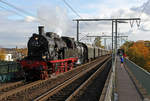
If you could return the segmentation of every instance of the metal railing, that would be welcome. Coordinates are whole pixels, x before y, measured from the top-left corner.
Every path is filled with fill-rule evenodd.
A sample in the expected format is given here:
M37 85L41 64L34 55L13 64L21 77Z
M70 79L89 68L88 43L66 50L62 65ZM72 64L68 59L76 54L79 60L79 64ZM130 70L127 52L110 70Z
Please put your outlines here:
M150 73L145 70L139 66L137 65L133 62L128 59L125 59L125 62L127 66L131 71L136 78L142 86L142 87L146 89L147 92L150 96Z
M112 98L114 98L114 94L115 82L115 77L116 73L115 75L116 65L116 59L115 57L112 65L112 73L109 75L111 75L109 81L108 86L106 91L106 95L105 96L104 101L112 101Z

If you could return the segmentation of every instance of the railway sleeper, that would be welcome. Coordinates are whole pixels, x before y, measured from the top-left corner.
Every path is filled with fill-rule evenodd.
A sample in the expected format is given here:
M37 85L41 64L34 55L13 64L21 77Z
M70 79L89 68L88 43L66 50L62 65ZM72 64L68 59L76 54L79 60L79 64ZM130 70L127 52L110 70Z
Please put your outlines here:
M43 82L43 83L38 84L38 85L34 84L35 86L32 86L30 89L28 86L27 89L21 90L21 92L20 93L28 93L33 90L34 87L35 89L44 87L45 85L48 86L48 83L52 83L48 80ZM70 92L70 89L67 90L67 93L69 91ZM70 86L73 87L74 85ZM17 96L19 93L17 93ZM57 80L55 82L56 82ZM66 78L66 77L65 77ZM76 84L75 84L76 85ZM30 94L29 94L30 95Z

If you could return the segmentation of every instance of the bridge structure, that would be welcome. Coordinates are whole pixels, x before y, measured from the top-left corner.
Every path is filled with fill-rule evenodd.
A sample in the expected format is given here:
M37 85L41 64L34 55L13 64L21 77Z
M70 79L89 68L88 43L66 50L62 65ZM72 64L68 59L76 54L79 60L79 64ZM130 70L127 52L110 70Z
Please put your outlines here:
M137 65L126 57L124 59L124 63L122 64L119 56L117 56L117 38L119 38L118 36L117 27L117 23L127 23L127 21L136 20L136 22L140 22L140 18L126 18L124 19L78 19L72 20L77 22L77 41L79 41L79 22L82 21L111 21L112 23L112 36L107 36L112 38L112 68L111 72L108 77L102 92L101 96L100 101L150 101L150 73L145 70L141 67ZM96 36L86 36L89 37L107 37L98 35ZM115 32L114 30L114 23L115 25ZM139 26L139 23L137 23L137 26ZM128 36L123 36L126 37ZM115 43L114 41L115 39ZM115 33L115 36L114 34Z
M106 85L104 89L106 89L105 92L105 93L101 94L105 97L103 97L103 101L150 101L150 73L145 70L141 67L137 65L133 62L127 58L124 58L124 62L125 63L121 64L120 57L118 56L116 56L114 62L112 66L114 70L115 71L112 71L108 79L108 83L107 81L105 85Z

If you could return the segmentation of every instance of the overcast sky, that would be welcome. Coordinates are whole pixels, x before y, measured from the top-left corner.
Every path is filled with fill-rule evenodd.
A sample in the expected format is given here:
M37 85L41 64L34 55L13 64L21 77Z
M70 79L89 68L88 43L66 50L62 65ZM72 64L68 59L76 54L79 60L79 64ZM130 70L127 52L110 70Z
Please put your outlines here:
M27 41L32 34L33 33L37 33L37 27L40 25L44 25L46 31L55 32L62 36L68 36L75 37L76 33L76 23L72 21L72 19L79 18L76 14L73 13L63 1L64 0L2 0L13 5L16 7L24 10L24 13L20 12L1 2L0 3L0 47L26 47ZM140 27L137 27L137 26L136 22L133 23L133 27L131 29L130 22L125 24L119 24L118 27L119 33L121 33L124 35L129 35L128 40L134 40L132 41L141 40L150 40L150 13L149 8L150 10L150 5L148 1L146 0L66 0L82 18L126 18L141 17L141 22ZM92 23L86 22L88 23L81 23L80 29L80 33L82 33L79 38L81 38L88 33L90 33L87 35L100 35L103 33L108 34L106 35L111 35L111 23L107 22L90 22ZM86 42L90 42L88 38L83 38L83 40L87 39L88 41ZM144 11L142 13L142 11L144 7Z

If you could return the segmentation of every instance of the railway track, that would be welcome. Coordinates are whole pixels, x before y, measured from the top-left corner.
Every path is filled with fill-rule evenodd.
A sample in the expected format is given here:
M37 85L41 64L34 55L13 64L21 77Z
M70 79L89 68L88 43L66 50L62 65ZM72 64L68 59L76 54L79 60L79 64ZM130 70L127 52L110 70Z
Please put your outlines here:
M78 74L86 70L91 66L95 64L99 61L103 62L107 60L109 56L106 57L101 57L95 60L85 64L77 67L78 68L74 68L74 69L63 74L61 74L55 77L52 77L47 80L41 80L37 81L27 84L13 88L10 89L4 93L3 92L0 96L0 101L28 101L32 100L51 89L52 89L62 83Z
M2 96L5 94L6 94L11 91L18 88L26 85L32 82L26 82L22 80L23 81L14 82L8 83L7 85L7 83L2 85L0 88L0 99L1 97Z
M0 85L0 95L4 92L6 92L12 89L14 89L24 84L24 82L22 81L17 81L19 82L7 83Z
M72 78L68 80L56 87L43 94L35 99L33 100L36 101L86 101L84 100L93 101L98 101L100 97L100 93L101 93L105 83L105 81L109 72L111 66L111 62L110 59L102 65L102 62L101 64L97 64L93 65L93 69L87 70L82 73L79 74ZM105 68L108 62L109 66L109 68Z
M68 101L82 101L86 100L87 101L87 100L90 101L100 101L100 99L105 83L108 77L109 71L110 73L111 65L111 61L109 60L103 64L96 72L91 75L89 79L88 79L76 90L65 100Z

